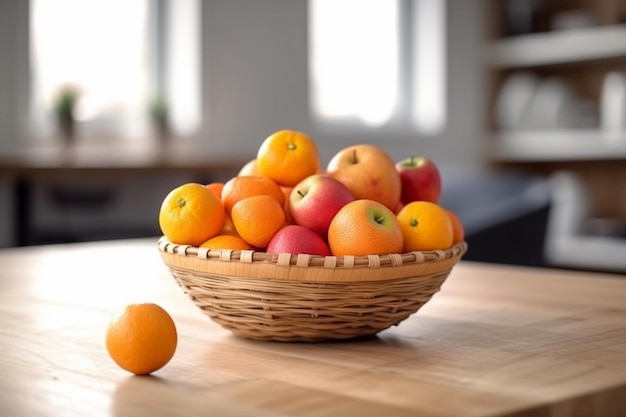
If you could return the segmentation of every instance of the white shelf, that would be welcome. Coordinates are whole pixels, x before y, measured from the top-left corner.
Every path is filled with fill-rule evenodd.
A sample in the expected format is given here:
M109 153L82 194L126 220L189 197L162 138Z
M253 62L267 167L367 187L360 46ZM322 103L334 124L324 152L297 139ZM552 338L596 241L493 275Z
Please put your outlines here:
M580 131L557 130L559 131L533 131L503 132L497 135L492 142L491 155L495 160L507 162L585 161L598 160L613 160L626 159L626 132L612 133L590 130Z
M526 35L508 38L495 42L489 51L490 55L489 60L495 67L524 67L550 65L619 57L626 55L626 25L613 25L609 26L558 31Z

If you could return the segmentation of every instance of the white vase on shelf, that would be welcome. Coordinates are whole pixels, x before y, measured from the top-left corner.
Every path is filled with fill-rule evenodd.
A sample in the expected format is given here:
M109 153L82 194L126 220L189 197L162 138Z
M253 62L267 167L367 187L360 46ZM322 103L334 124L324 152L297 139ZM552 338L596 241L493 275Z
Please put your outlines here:
M611 140L623 140L626 129L626 75L619 72L612 71L605 75L600 96L600 126L603 133Z

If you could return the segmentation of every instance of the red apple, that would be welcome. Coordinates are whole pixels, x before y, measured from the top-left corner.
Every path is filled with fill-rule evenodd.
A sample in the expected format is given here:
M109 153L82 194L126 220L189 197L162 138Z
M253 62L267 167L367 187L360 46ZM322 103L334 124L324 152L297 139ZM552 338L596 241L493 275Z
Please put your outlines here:
M349 189L340 181L328 175L320 174L315 174L306 178L296 185L291 191L289 198L289 212L293 221L297 224L312 230L324 238L326 238L329 225L335 215L341 207L350 202L355 200L355 198Z
M401 197L401 202L405 205L414 201L428 201L437 204L441 196L442 188L440 173L435 163L431 160L424 157L412 157L403 160L396 163L396 168L400 176L402 186Z
M297 225L286 225L277 231L269 243L266 249L266 253L275 253L306 254L326 256L331 255L329 247L325 240L319 235L313 231L303 226Z

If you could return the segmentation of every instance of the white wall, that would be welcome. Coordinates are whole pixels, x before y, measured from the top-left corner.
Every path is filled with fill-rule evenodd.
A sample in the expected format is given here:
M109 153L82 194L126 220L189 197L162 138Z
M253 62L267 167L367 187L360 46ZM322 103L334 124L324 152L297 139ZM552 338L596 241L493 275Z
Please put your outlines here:
M23 23L28 21L28 2L20 0L0 0L0 59L1 63L0 68L0 151L4 152L11 151L16 146L20 133L20 129L25 121L28 102L28 91L21 89L27 85L28 28ZM0 248L14 245L14 219L13 214L14 200L12 178L0 176Z
M357 142L379 143L396 159L416 154L429 156L439 162L447 172L460 166L481 169L483 156L484 87L482 58L483 32L483 2L478 0L448 0L448 94L449 124L443 133L433 137L421 137L416 132L404 130L383 135L373 129L353 135L333 133L313 123L309 117L307 88L308 84L307 61L307 5L305 1L280 0L249 1L245 0L209 0L203 2L203 41L205 45L203 61L206 84L203 94L206 129L204 133L208 149L228 155L253 156L256 145L270 133L281 128L293 128L307 132L317 139L325 162L342 147Z
M0 150L6 151L14 148L17 143L21 129L26 121L28 106L28 25L28 1L16 0L0 0L0 60L5 60L0 67Z
M210 0L203 2L203 74L205 82L203 123L206 127L205 136L213 151L237 155L250 155L253 147L275 130L288 127L309 132L307 94L307 1L275 0L250 1L246 0Z

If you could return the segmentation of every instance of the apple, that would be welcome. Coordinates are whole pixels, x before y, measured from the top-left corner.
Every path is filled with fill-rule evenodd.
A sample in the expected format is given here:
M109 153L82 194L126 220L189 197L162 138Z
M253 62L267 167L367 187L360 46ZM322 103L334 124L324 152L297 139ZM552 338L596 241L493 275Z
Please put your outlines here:
M405 205L414 201L427 201L437 204L440 198L442 190L442 184L439 170L437 166L431 159L423 157L412 157L397 162L396 168L400 176L402 186L401 195L401 202Z
M258 167L257 160L256 158L253 158L243 165L239 171L237 175L240 176L251 176L249 175L259 176L261 175L260 171Z
M404 244L402 230L399 222L395 213L384 205L376 201L367 199L360 199L349 203L342 207L332 220L328 233L329 246L333 255L338 256L352 255L357 256L363 256L373 254L380 254L401 253Z
M328 175L320 174L314 174L300 181L291 191L289 198L289 212L292 220L297 224L312 230L324 238L326 238L329 225L335 215L341 207L355 199L350 190L340 181Z
M327 166L327 172L332 176L347 186L356 199L370 199L381 203L393 211L397 208L401 193L401 181L393 160L382 148L367 144L357 144L343 149L333 156Z
M329 246L323 238L313 231L303 226L297 225L286 225L277 231L270 241L265 252L276 254L280 253L301 254L307 254L325 256L330 256L331 254Z

